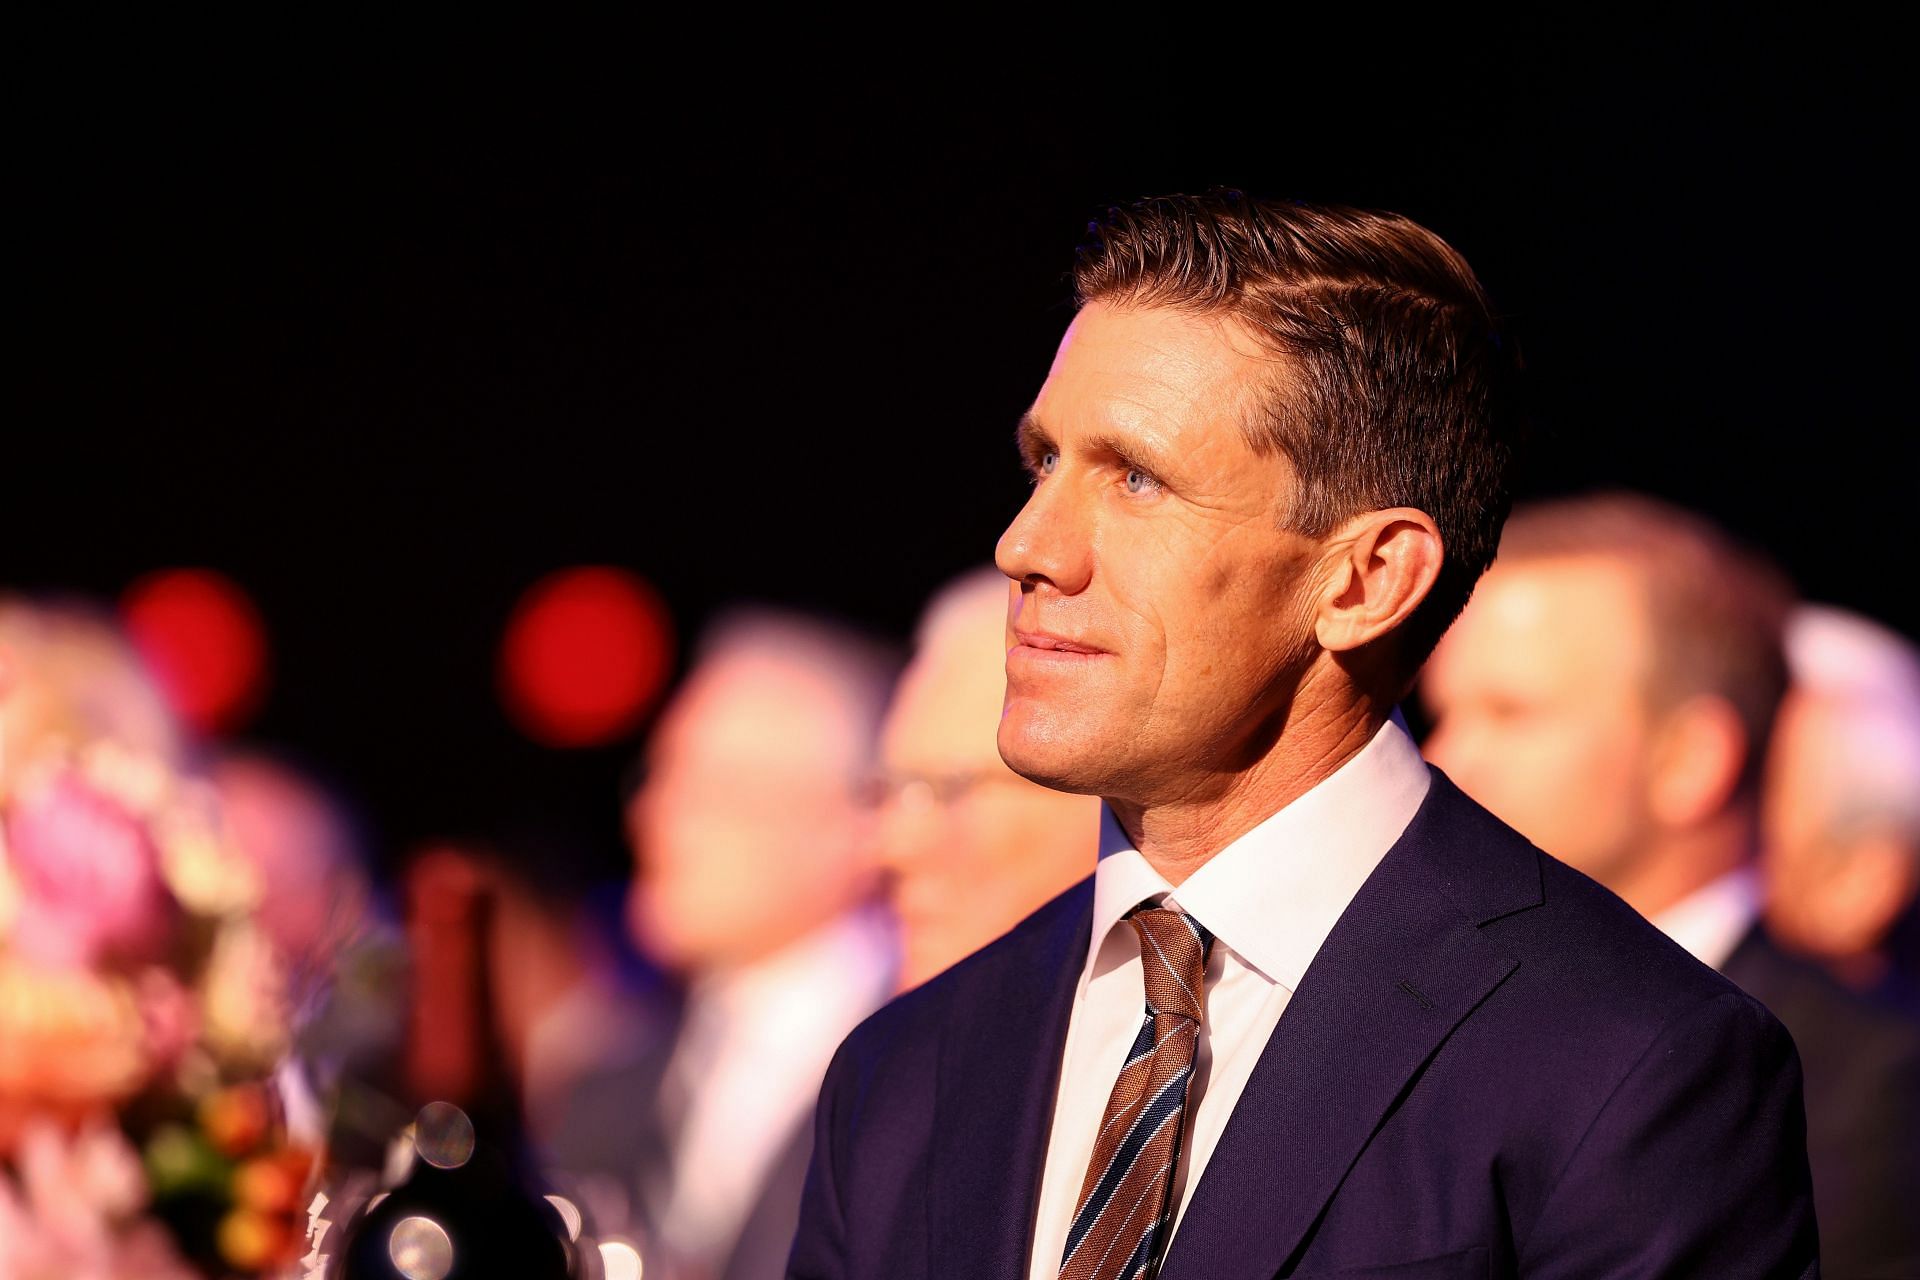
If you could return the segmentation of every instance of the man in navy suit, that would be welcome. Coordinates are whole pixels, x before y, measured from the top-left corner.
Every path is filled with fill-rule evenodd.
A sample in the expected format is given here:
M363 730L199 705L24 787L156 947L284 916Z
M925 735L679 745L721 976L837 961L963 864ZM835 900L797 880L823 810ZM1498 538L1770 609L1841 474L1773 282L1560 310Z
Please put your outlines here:
M1606 891L1529 845L1421 763L1393 708L1495 551L1514 427L1509 360L1484 293L1457 252L1400 216L1259 201L1228 192L1154 200L1114 211L1081 253L1075 276L1081 307L1018 436L1035 488L997 549L1013 592L1000 753L1023 776L1105 799L1097 871L1001 939L866 1021L842 1046L824 1084L791 1276L815 1279L942 1277L1240 1280L1279 1276L1799 1276L1817 1274L1798 1064L1791 1041L1764 1008L1679 949Z
M1782 884L1765 882L1754 860L1761 829L1761 774L1789 669L1781 639L1792 607L1790 590L1770 564L1700 516L1636 493L1598 493L1524 505L1506 522L1498 558L1425 667L1420 690L1434 724L1424 754L1495 815L1613 891L1684 948L1762 1002L1791 1032L1802 1060L1811 1168L1825 1270L1834 1277L1920 1277L1920 1217L1913 1209L1920 1178L1920 1023L1893 1006L1847 991L1762 923L1763 904L1801 911L1804 900L1781 902ZM1836 775L1868 780L1895 764L1898 739L1881 738L1878 760L1831 749L1773 783L1812 790Z

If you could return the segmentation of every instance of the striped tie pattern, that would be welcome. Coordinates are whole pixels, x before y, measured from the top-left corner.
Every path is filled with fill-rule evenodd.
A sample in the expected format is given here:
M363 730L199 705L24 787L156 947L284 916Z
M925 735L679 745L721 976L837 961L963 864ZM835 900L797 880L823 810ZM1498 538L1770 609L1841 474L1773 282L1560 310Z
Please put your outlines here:
M1134 1280L1156 1272L1172 1219L1171 1189L1179 1153L1186 1099L1202 1012L1205 968L1213 937L1188 915L1169 907L1141 906L1127 918L1140 938L1146 999L1145 1018L1107 1105L1068 1235L1059 1275L1062 1280Z

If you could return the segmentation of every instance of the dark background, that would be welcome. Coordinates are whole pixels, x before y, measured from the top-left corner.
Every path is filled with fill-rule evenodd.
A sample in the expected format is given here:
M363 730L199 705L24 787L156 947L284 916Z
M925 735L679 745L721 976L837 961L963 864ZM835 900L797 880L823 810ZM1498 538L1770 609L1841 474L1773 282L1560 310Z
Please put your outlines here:
M950 33L941 59L894 30L758 32L759 52L669 35L429 46L377 58L278 39L230 56L176 33L91 32L24 46L10 141L16 408L0 468L0 586L114 596L143 571L172 563L219 567L254 594L272 632L275 681L251 737L296 752L358 799L386 857L431 832L534 830L573 864L617 873L616 784L638 740L585 752L547 752L519 739L493 698L494 647L513 600L547 569L586 561L628 565L659 585L686 640L721 606L743 598L818 606L903 640L928 591L989 552L1024 493L1010 437L1069 316L1065 272L1085 222L1110 201L1213 184L1397 209L1428 223L1466 253L1510 317L1527 353L1538 434L1524 494L1628 484L1701 508L1776 554L1805 591L1920 634L1908 517L1919 494L1907 393L1911 143L1892 34L1851 23L1713 17L1583 30L1403 28L1383 15L1347 30L1238 31L1216 24L1013 60L1022 31Z

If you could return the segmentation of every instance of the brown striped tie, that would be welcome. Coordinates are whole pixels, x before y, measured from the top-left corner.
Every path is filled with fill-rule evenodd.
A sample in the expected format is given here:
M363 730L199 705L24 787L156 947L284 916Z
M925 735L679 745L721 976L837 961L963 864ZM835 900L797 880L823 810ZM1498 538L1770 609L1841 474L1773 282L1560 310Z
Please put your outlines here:
M1142 906L1127 917L1140 938L1146 999L1145 1019L1109 1099L1068 1236L1059 1273L1061 1280L1132 1280L1157 1272L1172 1218L1171 1189L1178 1160L1186 1099L1202 1012L1206 961L1213 937L1186 914L1167 907Z

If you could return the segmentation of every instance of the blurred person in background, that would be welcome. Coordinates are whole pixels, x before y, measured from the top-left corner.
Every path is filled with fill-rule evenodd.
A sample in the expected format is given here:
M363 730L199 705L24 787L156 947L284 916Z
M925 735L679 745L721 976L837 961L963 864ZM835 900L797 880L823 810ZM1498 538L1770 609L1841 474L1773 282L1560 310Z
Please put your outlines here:
M1769 1007L1793 1034L1803 1062L1810 1159L1825 1270L1835 1276L1920 1275L1920 1222L1909 1210L1920 1175L1920 1031L1893 1011L1861 1000L1775 945L1759 922L1762 894L1756 868L1761 764L1787 675L1781 640L1791 594L1773 569L1700 518L1637 495L1599 495L1518 508L1507 524L1497 559L1428 664L1421 689L1435 722L1425 752L1467 792L1540 846L1609 887L1703 962L1716 968Z
M553 1182L584 1205L601 1233L625 1234L635 1230L631 1125L608 1122L608 1115L635 1109L633 1077L657 1072L672 1030L672 1006L632 959L617 912L604 912L588 887L552 873L554 861L522 847L516 859L493 858L486 866L492 884L490 988L500 1045L514 1067L528 1137Z
M898 686L883 729L879 843L891 901L901 929L901 990L916 986L1002 934L1039 907L1090 874L1097 856L1098 799L1044 788L1009 770L999 755L996 737L1004 695L1008 579L991 565L963 576L943 588L928 605L919 627L914 655Z
M1920 650L1896 633L1856 615L1828 607L1807 606L1790 619L1786 647L1793 682L1781 712L1768 766L1762 816L1767 924L1781 942L1818 960L1850 987L1878 994L1911 1010L1920 1006L1920 922L1914 904L1920 889Z
M645 1111L633 1148L647 1240L642 1249L649 1280L760 1280L781 1274L794 1231L811 1138L809 1120L822 1076L840 1039L893 990L896 955L891 924L875 903L878 875L859 784L869 776L894 666L885 651L859 635L818 619L759 611L726 619L711 632L646 747L644 776L627 813L637 868L630 899L630 924L641 951L684 982L686 1004L654 1085L638 1080L619 1105Z

